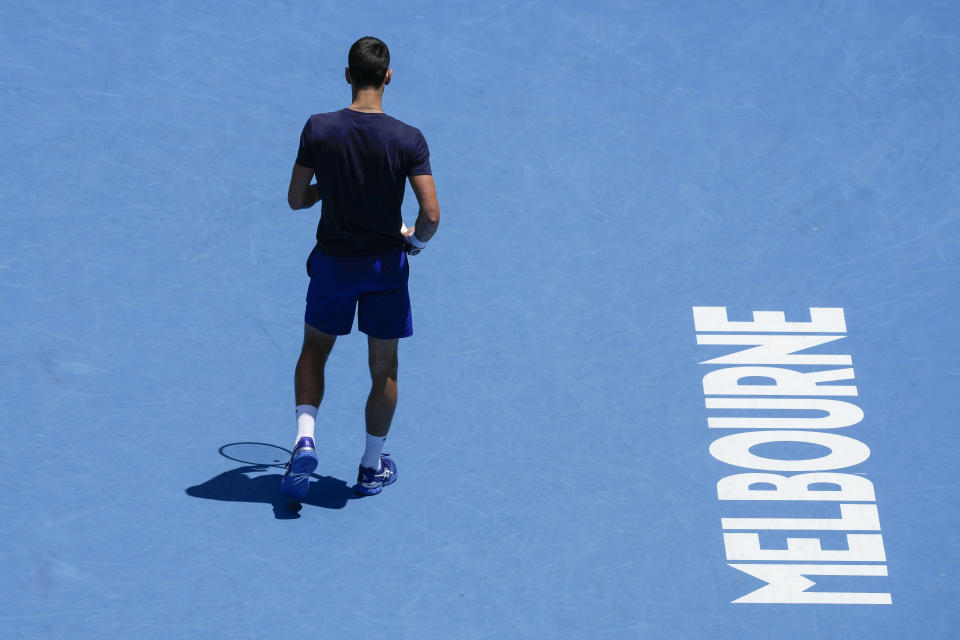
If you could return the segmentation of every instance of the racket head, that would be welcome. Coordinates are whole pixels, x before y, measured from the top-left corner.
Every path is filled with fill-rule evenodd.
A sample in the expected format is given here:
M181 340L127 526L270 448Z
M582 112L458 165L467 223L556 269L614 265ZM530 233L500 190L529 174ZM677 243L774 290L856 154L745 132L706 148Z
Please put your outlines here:
M291 451L277 445L259 442L236 442L223 445L219 449L219 454L230 460L250 465L281 468L285 466L292 455Z

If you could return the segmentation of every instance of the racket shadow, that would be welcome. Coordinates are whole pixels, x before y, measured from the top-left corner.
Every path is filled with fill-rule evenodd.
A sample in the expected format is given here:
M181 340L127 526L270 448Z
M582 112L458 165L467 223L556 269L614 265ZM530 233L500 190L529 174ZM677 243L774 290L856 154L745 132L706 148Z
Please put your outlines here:
M201 484L189 487L184 491L190 496L204 499L234 502L265 503L272 506L275 519L297 519L303 504L328 509L342 509L351 500L359 498L345 480L312 473L309 491L302 501L294 501L280 493L280 483L284 467L272 462L269 463L249 463L219 474ZM220 451L224 454L225 445ZM237 459L225 454L230 459ZM269 448L273 445L262 445Z

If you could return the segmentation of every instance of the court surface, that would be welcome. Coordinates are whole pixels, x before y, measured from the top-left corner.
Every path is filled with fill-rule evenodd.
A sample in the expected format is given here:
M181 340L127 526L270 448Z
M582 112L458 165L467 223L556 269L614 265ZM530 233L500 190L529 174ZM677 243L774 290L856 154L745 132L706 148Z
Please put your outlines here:
M7 638L440 638L847 639L956 638L960 509L956 425L960 170L960 9L951 2L493 2L489 3L47 2L6 1L0 26L0 398L4 411L0 458L0 636ZM343 108L350 98L342 73L350 43L370 33L390 44L394 77L383 102L386 112L420 127L430 144L443 219L429 250L412 259L415 336L401 345L400 404L387 447L399 464L399 481L376 498L354 499L351 490L363 445L362 408L368 387L364 339L355 333L337 342L317 430L321 462L301 510L287 508L277 489L294 435L292 374L301 339L305 270L319 209L289 212L284 196L302 125L311 113ZM834 472L869 479L874 497L852 501L877 513L880 527L810 531L725 526L723 518L840 519L837 501L718 500L720 479L758 471L719 460L710 449L725 435L769 433L768 428L710 428L711 417L834 417L829 411L709 408L703 377L725 366L702 362L749 348L697 343L726 333L695 326L693 307L725 307L730 321L751 322L753 311L783 311L787 322L811 322L811 308L843 309L844 337L801 353L850 357L853 367L780 364L796 372L853 368L857 396L830 397L861 418L850 426L803 431L848 438L869 449L869 458ZM839 566L841 575L811 576L813 592L889 594L891 604L732 603L766 584L731 564L788 572L807 564ZM802 463L830 453L820 444L782 441L751 447L749 454ZM729 560L730 548L749 546L751 530L771 555ZM787 538L811 539L790 559ZM866 539L874 555L848 557ZM415 201L408 192L404 218L415 218Z

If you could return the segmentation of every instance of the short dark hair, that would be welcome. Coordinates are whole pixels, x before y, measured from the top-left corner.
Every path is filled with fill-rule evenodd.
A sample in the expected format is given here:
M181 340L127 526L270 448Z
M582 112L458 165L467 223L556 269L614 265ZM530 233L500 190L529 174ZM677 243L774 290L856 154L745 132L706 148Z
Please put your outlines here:
M390 62L390 55L387 45L375 37L368 36L359 39L351 46L348 56L348 64L350 72L352 85L357 89L369 87L378 88L383 85Z

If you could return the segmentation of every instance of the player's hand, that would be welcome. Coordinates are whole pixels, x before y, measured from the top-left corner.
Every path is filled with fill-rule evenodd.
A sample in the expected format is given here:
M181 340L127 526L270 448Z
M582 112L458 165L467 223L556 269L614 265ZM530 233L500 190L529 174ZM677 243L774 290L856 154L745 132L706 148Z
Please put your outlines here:
M418 255L425 247L426 243L420 241L414 235L415 227L411 227L409 228L405 228L402 232L406 242L405 250L408 255Z

